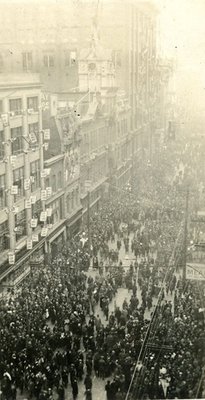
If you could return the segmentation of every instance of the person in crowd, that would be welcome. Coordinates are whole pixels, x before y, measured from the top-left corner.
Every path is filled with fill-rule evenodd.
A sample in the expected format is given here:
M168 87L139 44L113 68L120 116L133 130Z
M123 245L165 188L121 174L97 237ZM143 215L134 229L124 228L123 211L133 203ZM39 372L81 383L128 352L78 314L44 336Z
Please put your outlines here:
M157 349L163 345L168 348L168 352L153 352L142 370L144 378L138 389L142 398L155 398L163 395L163 386L158 376L159 365L166 370L167 388L167 398L190 398L194 396L205 360L204 313L199 312L203 295L198 286L192 282L185 285L167 261L170 260L183 217L182 206L184 198L181 191L176 192L179 183L169 179L178 158L178 154L161 154L162 160L161 168L157 163L140 170L140 179L132 187L132 195L127 191L111 196L91 219L91 239L95 272L94 276L89 276L89 264L90 258L87 240L83 247L80 233L65 244L59 256L37 270L22 285L21 290L0 301L0 373L2 400L16 399L18 392L27 394L29 399L52 400L55 392L60 400L66 399L66 390L72 390L73 399L78 399L78 383L84 383L86 399L92 399L94 381L93 374L99 379L106 380L105 389L107 400L121 400L129 388L132 376L149 324L148 316L153 313L153 306L160 295L160 301L157 310L157 321L153 326L153 348ZM125 286L129 291L129 298L124 299L122 306L111 310L110 305L114 300L119 288ZM127 253L131 252L136 259L125 272L119 256L122 246ZM98 269L101 265L109 266L99 274ZM167 300L171 294L174 305ZM187 159L186 152L182 158ZM99 316L99 308L103 312ZM87 235L86 227L83 232Z

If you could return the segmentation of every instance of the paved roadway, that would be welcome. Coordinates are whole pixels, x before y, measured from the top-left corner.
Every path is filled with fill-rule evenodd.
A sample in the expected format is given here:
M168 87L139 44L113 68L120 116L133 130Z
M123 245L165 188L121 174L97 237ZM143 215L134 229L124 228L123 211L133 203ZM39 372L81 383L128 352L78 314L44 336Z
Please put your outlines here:
M92 396L92 400L106 400L106 394L105 389L106 380L98 379L93 373L92 377L93 381ZM121 309L125 297L129 303L129 301L132 293L125 288L119 288L116 295L113 299L109 306L109 314L114 310L115 306L119 306ZM127 258L133 259L133 254L130 248L128 253L125 253L124 243L122 245L119 256L119 260L123 260ZM84 396L85 388L83 382L78 382L79 391L78 400L85 400L85 394ZM104 315L101 310L99 304L95 308L95 315L99 314L102 321L105 325L107 323ZM73 400L72 393L70 385L68 385L68 389L66 389L66 393L65 400ZM95 277L98 273L98 271L92 269L92 266L88 272L88 276ZM109 245L110 248L116 249L116 241L114 242L110 242ZM153 306L150 311L146 311L146 318L150 320L150 315L153 309ZM138 286L137 295L140 303L141 301L140 290ZM17 399L27 400L26 395L22 396L18 395ZM54 394L54 398L57 399L58 398L57 394ZM152 305L156 304L156 300L155 298ZM130 243L132 238L132 233L130 236Z
M92 396L92 400L106 400L105 384L107 380L103 380L98 378L93 374L92 378L93 380ZM109 313L114 312L115 305L121 308L125 297L129 303L129 301L132 293L125 288L119 288L117 294L113 299L109 306ZM133 254L129 248L129 253L125 253L125 249L123 243L119 255L119 260L123 261L126 257L133 258ZM78 382L79 391L78 400L85 400L84 391L85 391L83 382ZM98 304L95 309L95 315L99 314L100 318L105 325L106 323L105 317ZM66 400L73 400L71 389L69 387L66 392ZM92 276L93 277L99 273L91 268L88 272L88 276ZM114 242L109 242L110 249L116 249L116 241ZM137 294L140 302L141 301L140 290L138 286ZM146 311L146 318L150 318L150 312ZM133 234L130 234L130 243L132 238Z

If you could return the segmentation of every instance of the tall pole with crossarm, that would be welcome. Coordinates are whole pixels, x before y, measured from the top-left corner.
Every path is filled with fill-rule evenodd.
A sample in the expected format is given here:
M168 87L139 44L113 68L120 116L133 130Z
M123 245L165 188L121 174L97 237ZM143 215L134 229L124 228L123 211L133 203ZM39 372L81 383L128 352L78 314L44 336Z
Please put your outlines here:
M187 186L186 195L185 212L184 232L184 241L183 258L183 282L185 282L186 278L186 270L187 252L187 244L188 226L188 221L189 203L189 186Z

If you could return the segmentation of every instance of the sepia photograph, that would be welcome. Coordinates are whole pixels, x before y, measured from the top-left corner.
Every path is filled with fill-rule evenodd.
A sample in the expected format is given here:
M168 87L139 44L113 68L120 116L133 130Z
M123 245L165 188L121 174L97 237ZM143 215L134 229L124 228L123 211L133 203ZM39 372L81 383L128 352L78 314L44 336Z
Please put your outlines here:
M130 400L205 399L205 0L0 0L0 400Z

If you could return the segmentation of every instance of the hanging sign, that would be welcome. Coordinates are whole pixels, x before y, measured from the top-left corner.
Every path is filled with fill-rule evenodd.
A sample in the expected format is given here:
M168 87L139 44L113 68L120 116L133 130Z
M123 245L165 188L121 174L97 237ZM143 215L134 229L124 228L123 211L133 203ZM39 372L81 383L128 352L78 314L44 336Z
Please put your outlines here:
M44 144L45 151L47 151L48 150L49 144L47 143Z
M31 207L31 200L29 199L30 200L26 200L25 203L25 207L26 209L30 209Z
M10 157L11 162L11 166L14 167L15 167L16 157L17 156L13 155Z
M18 193L18 186L17 185L13 185L12 187L11 185L11 194L13 195L17 195Z
M2 114L1 113L1 118L3 126L5 127L9 125L9 123L8 114L6 113Z
M41 201L45 201L47 197L47 190L41 190Z
M45 222L47 217L47 212L43 211L42 211L40 215L40 220L41 222Z
M47 216L47 217L51 217L52 213L52 208L48 208L47 210L46 208Z
M50 140L50 129L45 129L44 132L44 140Z
M33 244L31 239L27 239L27 250L29 250L33 248Z
M32 228L36 228L37 227L38 219L34 218L31 219L31 225L30 223L31 227Z
M41 107L38 107L43 109L41 110L45 110L44 111L49 109L49 95L46 93L42 93L41 102Z
M30 198L31 202L31 204L35 204L36 202L36 195L32 195Z
M41 236L43 237L47 236L48 230L47 226L45 229L44 227L41 231Z
M34 132L31 132L29 135L30 142L33 144L34 144L38 141L37 140L36 136Z
M47 187L46 189L47 195L48 197L52 195L52 187Z
M24 188L25 190L29 190L30 186L30 179L25 179L24 182Z
M32 234L32 241L34 242L38 242L39 240L38 234L34 234L33 236Z
M15 263L15 254L11 253L9 253L8 256L9 263L10 265L14 265Z
M45 178L47 175L46 171L44 169L41 173L41 178Z

